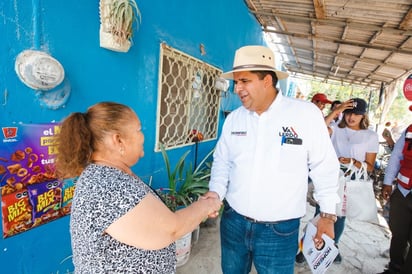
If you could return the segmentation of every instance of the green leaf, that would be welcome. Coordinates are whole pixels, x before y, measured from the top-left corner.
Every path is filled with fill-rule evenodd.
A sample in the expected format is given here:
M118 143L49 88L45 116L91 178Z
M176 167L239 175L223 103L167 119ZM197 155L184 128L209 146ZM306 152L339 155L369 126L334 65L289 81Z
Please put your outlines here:
M214 150L210 151L199 164L197 168L193 170L193 164L190 162L186 165L185 161L190 151L186 151L179 159L176 164L172 169L170 160L163 144L159 145L163 158L167 174L168 184L169 188L163 188L160 195L164 198L168 207L174 211L178 207L183 205L187 206L204 194L209 190L209 183L211 168L211 161L207 161L212 154ZM173 199L172 199L167 196L173 196Z

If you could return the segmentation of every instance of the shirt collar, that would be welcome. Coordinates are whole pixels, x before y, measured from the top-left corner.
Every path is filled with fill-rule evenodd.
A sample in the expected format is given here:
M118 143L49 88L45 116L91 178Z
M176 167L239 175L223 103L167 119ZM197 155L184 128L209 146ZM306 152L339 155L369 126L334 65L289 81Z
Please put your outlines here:
M269 113L276 109L281 103L284 99L284 97L281 91L279 90L275 99L274 100L265 112L262 113L263 116L265 113ZM245 109L250 115L254 115L258 116L256 112L248 110L245 107Z

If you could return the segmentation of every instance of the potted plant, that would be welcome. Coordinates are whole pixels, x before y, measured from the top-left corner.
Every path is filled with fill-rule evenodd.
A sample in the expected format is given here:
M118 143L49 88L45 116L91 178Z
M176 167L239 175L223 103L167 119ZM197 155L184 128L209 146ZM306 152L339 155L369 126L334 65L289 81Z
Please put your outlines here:
M167 206L173 211L191 204L208 191L209 177L210 179L211 163L207 161L213 152L213 150L208 153L199 164L197 167L193 168L192 162L187 166L185 165L185 161L190 151L186 151L180 158L173 169L164 147L161 143L160 147L166 168L168 181L168 187L162 188L156 190ZM192 232L189 232L180 239L176 241L176 248L177 266L182 266L187 262L190 256ZM198 227L194 232L198 232Z
M197 167L193 168L192 162L187 166L185 165L185 161L190 151L186 151L180 158L173 169L172 169L169 158L162 144L161 143L160 147L166 169L168 182L168 187L158 189L157 192L163 199L166 204L173 212L180 207L188 206L191 203L207 192L210 175L211 163L208 159L213 154L213 149L208 153L199 164Z
M135 0L100 0L100 19L101 23L100 28L100 46L112 50L122 52L127 52L131 45L131 40L133 32L133 23L136 22L137 27L141 22L141 13Z

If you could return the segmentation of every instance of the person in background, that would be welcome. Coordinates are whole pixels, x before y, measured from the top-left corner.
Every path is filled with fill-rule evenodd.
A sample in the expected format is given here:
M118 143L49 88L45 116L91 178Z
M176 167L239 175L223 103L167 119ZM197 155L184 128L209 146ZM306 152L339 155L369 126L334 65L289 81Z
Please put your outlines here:
M342 103L342 102L338 100L332 102L331 107L329 114L325 117L325 122L328 128L330 134L332 134L332 128L337 127L340 122L341 121L343 116L343 112L348 109L352 109L353 107L353 101L354 100L350 99Z
M325 121L328 127L331 126L333 127L334 126L338 124L342 118L342 112L336 112L338 111L333 112L343 103L339 100L336 100L331 103L330 111L329 114L325 117ZM330 122L327 120L329 117L329 115L331 120Z
M383 132L382 130L382 136L384 139L386 143L389 150L392 151L394 147L395 141L393 138L391 131L387 128L384 128Z
M131 168L144 154L143 146L144 140L140 120L132 109L124 105L112 102L101 102L91 107L84 113L77 112L69 115L61 124L61 131L58 137L58 152L56 166L59 177L64 178L78 177L71 209L70 230L75 273L176 273L176 252L174 242L182 236L193 230L208 216L216 216L222 202L217 198L200 199L187 207L174 213L167 208L154 191L132 172Z
M316 93L311 100L311 102L315 104L322 112L326 104L331 104L330 110L329 114L324 117L325 121L330 133L330 135L332 131L328 127L333 127L337 125L340 121L342 118L342 113L344 110L352 108L352 100L348 100L342 103L342 102L338 100L332 101L328 100L325 94L321 93Z
M400 136L403 130L404 129L402 125L399 125L397 121L394 121L392 125L391 124L391 129L390 129L394 140L397 140ZM409 106L409 111L412 107L412 106Z
M383 149L380 156L378 155L377 159L375 163L375 168L377 178L377 184L379 185L382 177L382 187L384 187L384 183L383 181L385 176L385 172L383 172L383 179L382 176L382 171L384 171L388 165L384 166L384 163L388 163L396 142L393 138L391 130L387 128L392 124L389 122L387 122L383 131L381 135L385 141L379 143L382 145ZM389 224L390 203L389 199L385 199L382 194L379 198L383 209L382 211L382 215L388 224ZM390 259L390 251L388 247L382 254L382 255Z
M358 98L347 100L343 105L351 103L352 107L345 106L348 108L343 111L343 117L337 127L330 128L332 129L331 139L340 163L347 166L351 163L357 168L361 168L363 162L367 165L367 172L373 172L375 161L379 148L379 141L377 133L369 129L370 122L366 112L367 108L367 104L365 100ZM335 243L338 247L339 240L344 231L345 221L345 217L339 217L335 225ZM340 263L342 259L340 252L335 261L336 263Z
M325 94L321 93L317 93L312 97L311 102L314 103L322 112L326 105L327 104L332 104L332 101L329 100Z
M293 273L295 256L297 252L300 220L306 213L307 177L311 177L315 187L315 197L320 206L321 212L314 243L319 248L322 244L322 233L334 238L333 225L336 218L335 211L339 198L337 194L338 184L339 164L328 134L321 112L310 102L284 96L276 87L278 80L289 76L284 72L276 70L274 55L269 48L262 46L246 46L239 48L236 52L232 71L224 73L221 77L234 80L234 90L243 104L226 118L215 151L207 197L215 197L224 200L224 208L221 218L220 228L221 246L221 266L224 274L250 273L252 262L258 273L266 274L273 273Z
M408 274L412 273L412 251L410 247L412 243L412 195L411 193L412 187L412 126L411 124L401 135L395 144L389 160L388 165L385 170L385 174L382 191L382 195L383 199L390 201L389 218L389 227L392 233L389 251L390 261L387 268L380 274ZM394 183L396 185L393 190Z

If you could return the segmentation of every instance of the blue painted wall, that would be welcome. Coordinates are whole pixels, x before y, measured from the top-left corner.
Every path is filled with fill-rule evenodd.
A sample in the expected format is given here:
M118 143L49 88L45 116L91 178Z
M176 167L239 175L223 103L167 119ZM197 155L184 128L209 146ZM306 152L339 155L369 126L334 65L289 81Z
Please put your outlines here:
M213 0L203 1L181 0L137 0L142 14L142 23L138 30L134 32L134 44L128 53L117 53L99 47L99 2L95 0L9 0L0 2L0 126L6 126L14 122L33 123L44 123L52 121L59 121L70 113L76 111L85 111L87 107L100 101L110 100L124 103L132 107L141 118L145 137L145 157L134 167L134 171L147 181L152 175L154 187L162 186L165 174L161 153L154 153L159 53L159 43L164 42L175 48L224 70L231 69L234 52L238 47L249 44L264 44L260 26L241 0ZM6 239L0 239L0 257L1 273L63 273L74 270L70 259L65 260L71 253L68 225L70 217L65 217ZM43 50L58 60L65 69L66 81L71 87L71 95L64 107L53 110L43 105L36 96L35 91L22 84L14 70L16 56L21 52L28 49ZM215 140L199 144L199 160L215 145ZM182 155L188 149L192 149L192 159L194 146L190 146L169 151L172 162ZM233 94L224 99L223 103L229 110L240 103ZM202 56L199 49L200 43L205 46L206 54Z

